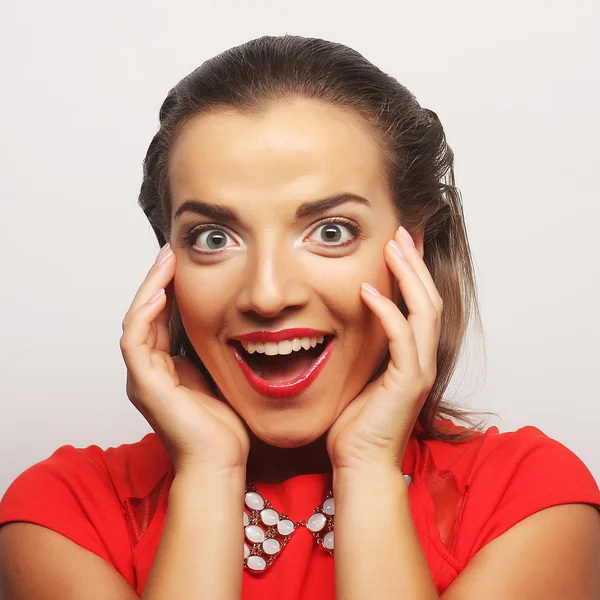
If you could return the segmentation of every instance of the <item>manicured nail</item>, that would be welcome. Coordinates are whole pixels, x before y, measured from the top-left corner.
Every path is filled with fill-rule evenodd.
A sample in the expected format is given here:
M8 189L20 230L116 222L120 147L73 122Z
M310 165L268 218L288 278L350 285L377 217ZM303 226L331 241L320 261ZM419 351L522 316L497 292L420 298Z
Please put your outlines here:
M163 295L164 295L165 291L165 290L161 288L161 289L151 296L151 297L147 302L147 304L151 304L152 303Z
M161 249L158 254L155 260L155 266L158 266L164 262L173 252L171 245L167 242Z
M397 253L401 258L405 258L404 254L401 249L399 245L393 240L390 240L389 244L393 251Z
M368 292L372 295L377 297L381 295L374 287L367 283L362 283L361 286L364 290Z
M400 226L399 230L403 236L406 240L408 242L414 247L415 247L414 241L412 237L404 227Z

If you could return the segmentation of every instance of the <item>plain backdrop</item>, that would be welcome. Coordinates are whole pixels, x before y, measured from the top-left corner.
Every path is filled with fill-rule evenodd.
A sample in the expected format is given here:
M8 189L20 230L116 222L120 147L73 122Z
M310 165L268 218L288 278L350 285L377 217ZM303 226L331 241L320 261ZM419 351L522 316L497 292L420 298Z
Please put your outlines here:
M23 469L49 456L60 445L109 447L136 441L152 429L124 395L125 370L118 345L123 317L158 248L137 200L143 157L158 125L158 110L169 89L204 60L232 46L261 35L290 33L331 39L351 45L414 92L422 105L438 112L456 156L456 178L462 194L470 242L475 257L487 351L487 371L480 346L473 343L452 386L453 399L466 407L497 412L501 418L489 421L505 432L531 423L575 451L600 480L598 364L600 335L598 316L600 112L600 4L596 1L505 0L501 3L455 0L448 2L369 1L238 2L176 1L3 0L0 10L0 148L1 218L0 299L0 494Z

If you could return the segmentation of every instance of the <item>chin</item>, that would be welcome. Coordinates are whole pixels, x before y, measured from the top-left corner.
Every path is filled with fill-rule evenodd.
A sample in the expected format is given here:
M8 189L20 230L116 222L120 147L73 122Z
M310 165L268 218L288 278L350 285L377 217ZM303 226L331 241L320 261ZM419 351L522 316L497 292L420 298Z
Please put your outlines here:
M314 430L306 431L299 429L275 430L267 428L267 429L253 429L254 435L265 443L275 447L284 448L296 448L308 445L320 438L324 432L319 430Z

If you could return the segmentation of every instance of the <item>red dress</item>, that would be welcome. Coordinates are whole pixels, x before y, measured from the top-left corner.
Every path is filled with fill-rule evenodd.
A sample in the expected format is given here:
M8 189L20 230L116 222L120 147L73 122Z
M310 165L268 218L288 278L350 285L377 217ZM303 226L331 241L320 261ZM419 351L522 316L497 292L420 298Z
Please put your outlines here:
M600 508L600 491L591 473L575 454L534 427L524 427L514 432L500 433L496 427L492 427L465 444L418 440L413 433L403 463L403 472L413 477L409 492L413 521L438 592L442 593L483 546L529 515L548 507L568 503L588 503ZM138 442L104 450L95 445L84 448L61 446L49 457L26 470L11 484L0 502L0 525L13 521L28 521L55 530L112 564L141 597L163 529L169 488L173 478L172 463L155 433L150 433ZM259 575L244 570L242 599L275 598L282 600L334 600L334 559L317 543L306 528L298 528L273 564ZM331 474L310 474L293 477L279 485L253 481L257 491L279 511L295 521L306 519L324 499L331 483ZM240 545L244 534L240 528Z

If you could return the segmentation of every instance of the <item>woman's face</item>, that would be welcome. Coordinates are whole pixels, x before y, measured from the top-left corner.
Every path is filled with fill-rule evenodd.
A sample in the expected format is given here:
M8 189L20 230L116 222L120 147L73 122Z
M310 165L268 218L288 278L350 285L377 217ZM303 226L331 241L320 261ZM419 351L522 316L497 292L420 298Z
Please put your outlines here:
M383 249L398 225L384 173L381 150L365 124L350 111L311 101L272 104L260 115L223 110L197 116L188 125L173 148L169 171L172 200L172 243L177 260L174 288L183 323L191 342L228 402L260 439L275 446L291 448L308 444L323 435L379 368L387 353L387 341L379 322L360 298L360 284L367 281L388 297L397 299L398 289L383 259ZM267 333L300 328L314 331L281 332L284 341L267 343ZM253 342L238 339L253 332ZM323 342L307 350L301 346L317 342Z

